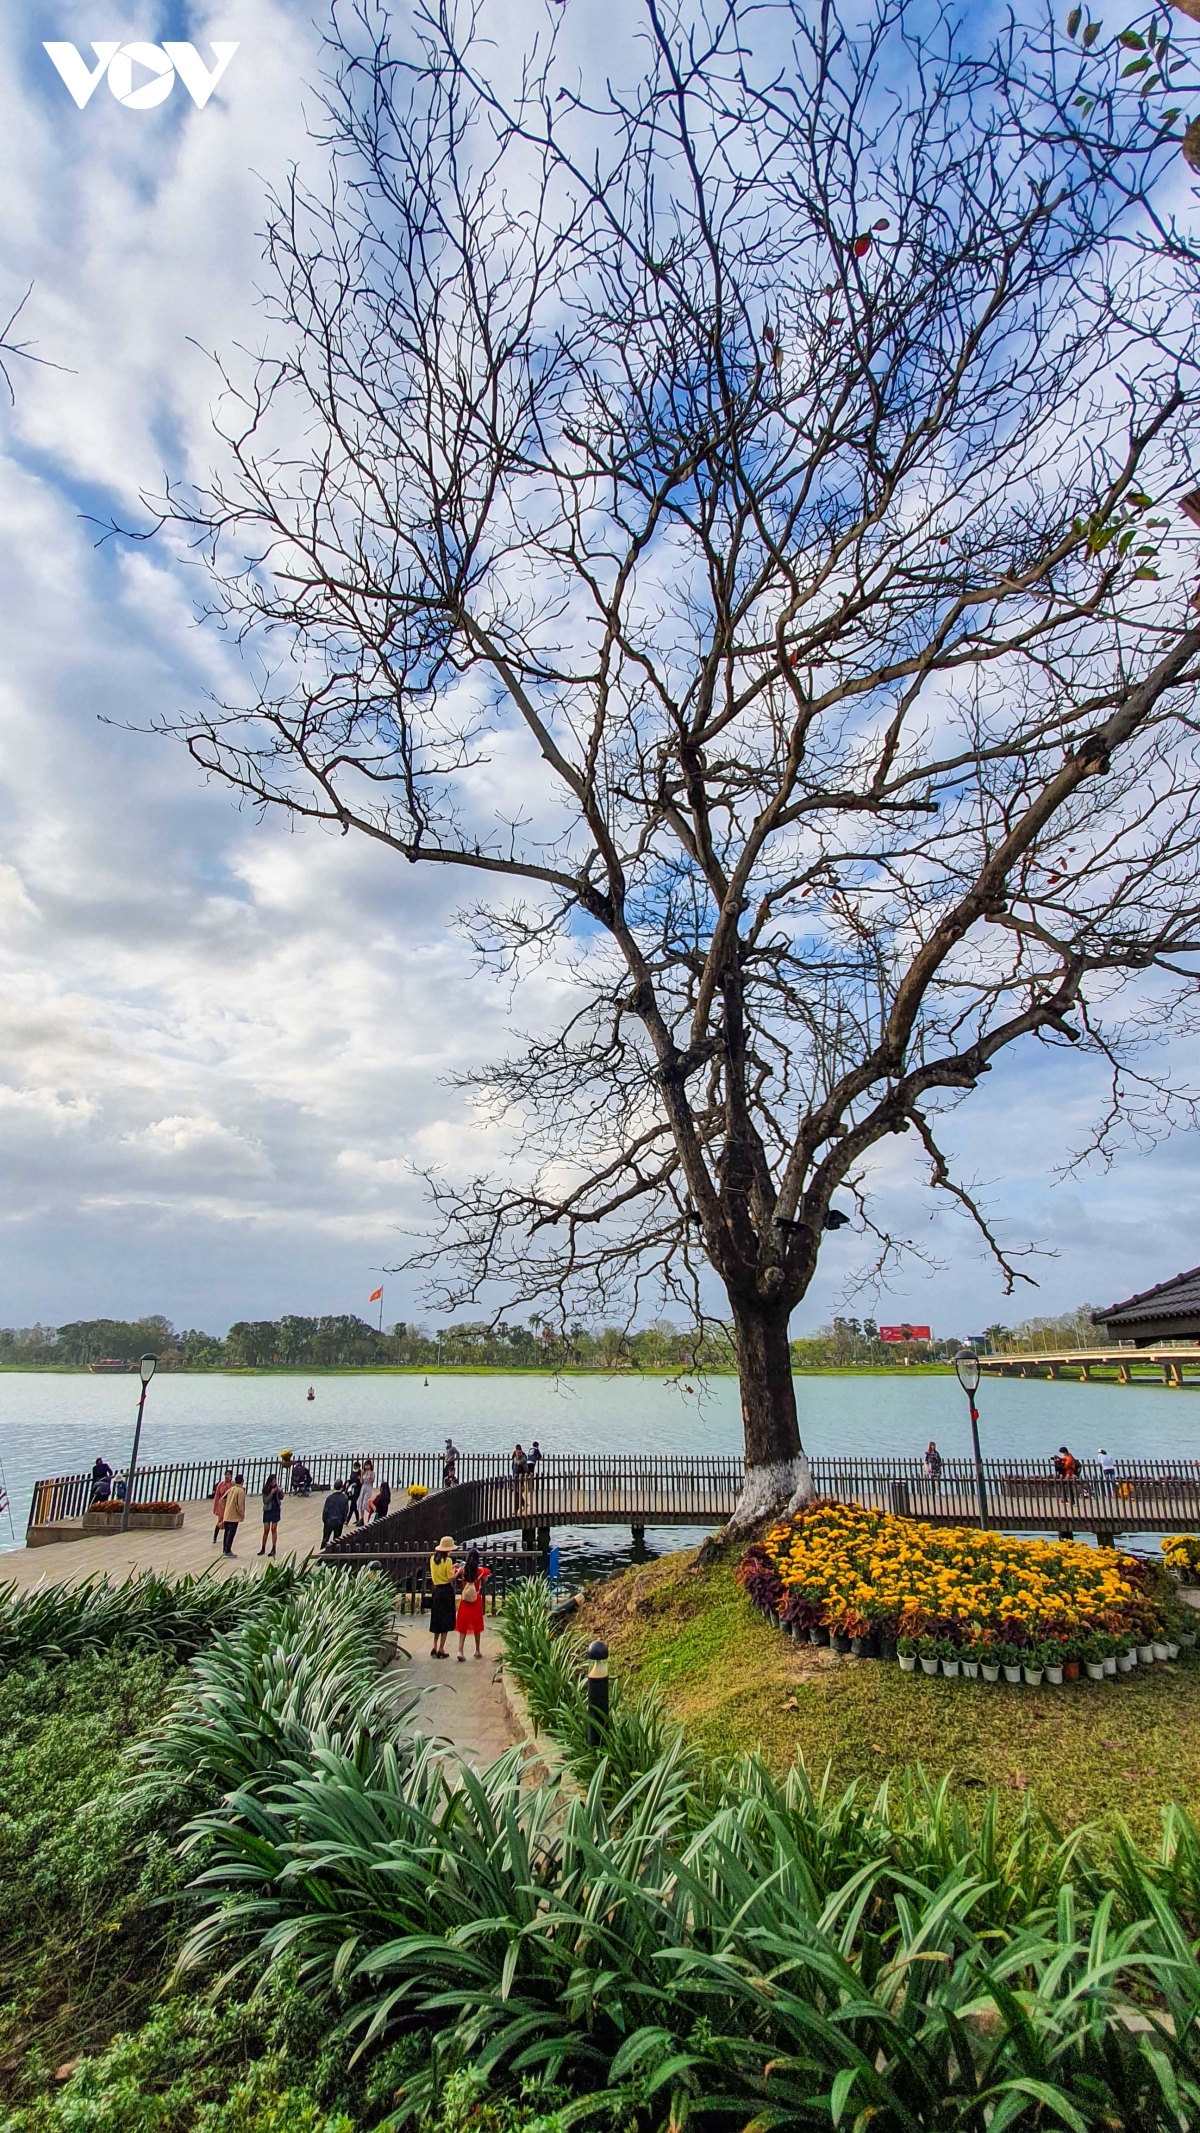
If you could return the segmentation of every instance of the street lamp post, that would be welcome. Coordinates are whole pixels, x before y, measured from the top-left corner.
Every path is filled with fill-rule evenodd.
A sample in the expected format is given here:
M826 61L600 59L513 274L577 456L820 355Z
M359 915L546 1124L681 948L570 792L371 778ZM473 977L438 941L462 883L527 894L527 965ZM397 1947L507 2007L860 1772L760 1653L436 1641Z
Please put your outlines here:
M125 1497L120 1529L123 1533L128 1531L134 1484L147 1389L157 1365L157 1357L151 1354L145 1354L141 1357L139 1367L141 1386L131 1457L127 1471Z
M978 1414L974 1396L979 1384L981 1372L979 1358L975 1350L964 1348L954 1357L954 1367L960 1383L968 1399L981 1528L986 1529L989 1524L988 1509L978 1428Z

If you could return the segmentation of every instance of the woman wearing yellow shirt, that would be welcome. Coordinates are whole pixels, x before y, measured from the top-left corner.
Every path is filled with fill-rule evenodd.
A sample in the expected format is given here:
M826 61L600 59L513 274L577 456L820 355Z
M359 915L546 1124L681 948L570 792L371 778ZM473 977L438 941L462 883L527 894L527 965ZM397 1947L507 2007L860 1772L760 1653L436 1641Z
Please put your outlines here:
M454 1551L456 1544L452 1537L443 1535L430 1559L429 1572L431 1587L430 1627L433 1639L431 1658L446 1658L446 1638L455 1626L456 1611Z

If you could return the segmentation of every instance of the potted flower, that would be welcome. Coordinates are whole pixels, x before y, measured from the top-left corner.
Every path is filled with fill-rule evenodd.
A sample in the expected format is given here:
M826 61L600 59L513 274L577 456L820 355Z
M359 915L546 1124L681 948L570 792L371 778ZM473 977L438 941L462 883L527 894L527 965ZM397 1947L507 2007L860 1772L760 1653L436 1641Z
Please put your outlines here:
M809 1635L810 1644L823 1648L828 1647L830 1643L830 1632L828 1626L821 1622L817 1622L810 1626Z
M960 1649L950 1637L944 1637L939 1640L939 1655L941 1660L943 1674L948 1678L957 1678L960 1670Z
M1094 1681L1103 1680L1105 1674L1106 1640L1098 1634L1092 1634L1086 1640L1083 1653L1083 1660L1088 1679Z
M1065 1682L1079 1681L1081 1674L1083 1640L1078 1634L1064 1640L1063 1677Z
M1021 1683L1023 1663L1025 1656L1024 1650L1018 1645L1007 1642L1000 1642L996 1648L1005 1681L1015 1685Z
M918 1642L918 1654L921 1671L928 1676L937 1675L940 1655L940 1639L926 1634Z
M1144 1641L1140 1638L1136 1648L1139 1663L1145 1666L1149 1666L1154 1662L1155 1652L1152 1643Z
M1048 1684L1057 1686L1063 1683L1064 1648L1062 1639L1053 1638L1043 1642L1040 1648L1040 1653L1045 1679Z
M897 1656L901 1671L912 1675L917 1669L917 1640L911 1636L901 1636L897 1641Z
M1040 1646L1030 1646L1026 1651L1022 1670L1025 1683L1033 1688L1043 1685L1044 1667Z
M980 1647L975 1643L971 1643L963 1648L961 1656L961 1667L964 1678L977 1679L979 1675L980 1665Z
M1131 1642L1127 1637L1119 1641L1114 1655L1118 1674L1126 1674L1131 1671L1136 1664L1136 1657Z
M980 1663L981 1676L985 1682L995 1683L999 1681L1001 1669L999 1661L996 1655L996 1648L990 1646L985 1648L986 1656L982 1657Z

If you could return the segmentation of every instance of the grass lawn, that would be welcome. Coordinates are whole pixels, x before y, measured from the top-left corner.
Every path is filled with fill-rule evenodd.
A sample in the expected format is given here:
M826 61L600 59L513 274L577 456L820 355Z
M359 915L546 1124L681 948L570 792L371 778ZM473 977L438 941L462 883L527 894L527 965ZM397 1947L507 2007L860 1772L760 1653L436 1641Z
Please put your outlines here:
M1016 1804L1027 1791L1062 1828L1120 1812L1144 1840L1158 1835L1160 1807L1173 1800L1200 1817L1200 1660L1196 1656L1112 1682L1029 1688L903 1675L895 1663L854 1659L797 1644L768 1626L733 1582L736 1555L701 1567L689 1551L632 1569L594 1589L581 1612L580 1625L587 1637L603 1636L610 1646L612 1673L640 1686L656 1685L697 1746L719 1757L758 1747L776 1772L800 1755L815 1778L829 1765L839 1788L858 1776L877 1782L895 1767L920 1762L931 1776L950 1772L963 1788L996 1786Z

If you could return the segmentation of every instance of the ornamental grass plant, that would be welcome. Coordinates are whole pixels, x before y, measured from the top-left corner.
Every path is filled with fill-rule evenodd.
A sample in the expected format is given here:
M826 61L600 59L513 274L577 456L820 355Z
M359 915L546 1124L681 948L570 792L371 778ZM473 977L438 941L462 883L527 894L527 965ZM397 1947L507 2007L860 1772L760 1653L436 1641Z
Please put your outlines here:
M800 1767L779 1783L752 1757L712 1774L712 1798L700 1799L677 1738L618 1790L601 1760L582 1797L527 1783L520 1749L483 1772L452 1768L426 1740L400 1754L379 1705L338 1698L342 1663L330 1652L331 1697L320 1696L321 1651L312 1643L306 1717L298 1709L283 1751L209 1805L191 1824L197 1918L181 1961L186 1978L232 1964L248 1979L290 1963L325 2021L364 2059L409 2041L386 2126L429 2121L452 2082L469 2076L487 2098L552 2095L559 2124L659 2128L870 2126L872 2133L1048 2127L1186 2128L1200 2116L1200 1973L1192 1951L1200 1925L1200 1832L1173 1810L1156 1855L1079 1830L1065 1841L1030 1808L1005 1838L994 1797L973 1814L918 1773L874 1791L815 1787ZM253 1733L262 1707L260 1654L248 1634L222 1651L222 1727ZM532 1617L550 1610L539 1592L511 1648L527 1678L542 1656ZM330 1700L338 1721L313 1720Z
M259 1577L222 1578L211 1571L175 1578L148 1571L116 1584L106 1576L94 1576L74 1586L45 1585L28 1592L11 1583L0 1585L0 1671L34 1660L51 1665L122 1646L126 1650L173 1652L180 1663L192 1657L215 1635L229 1632L240 1622L292 1591L310 1572L289 1562L268 1565Z

